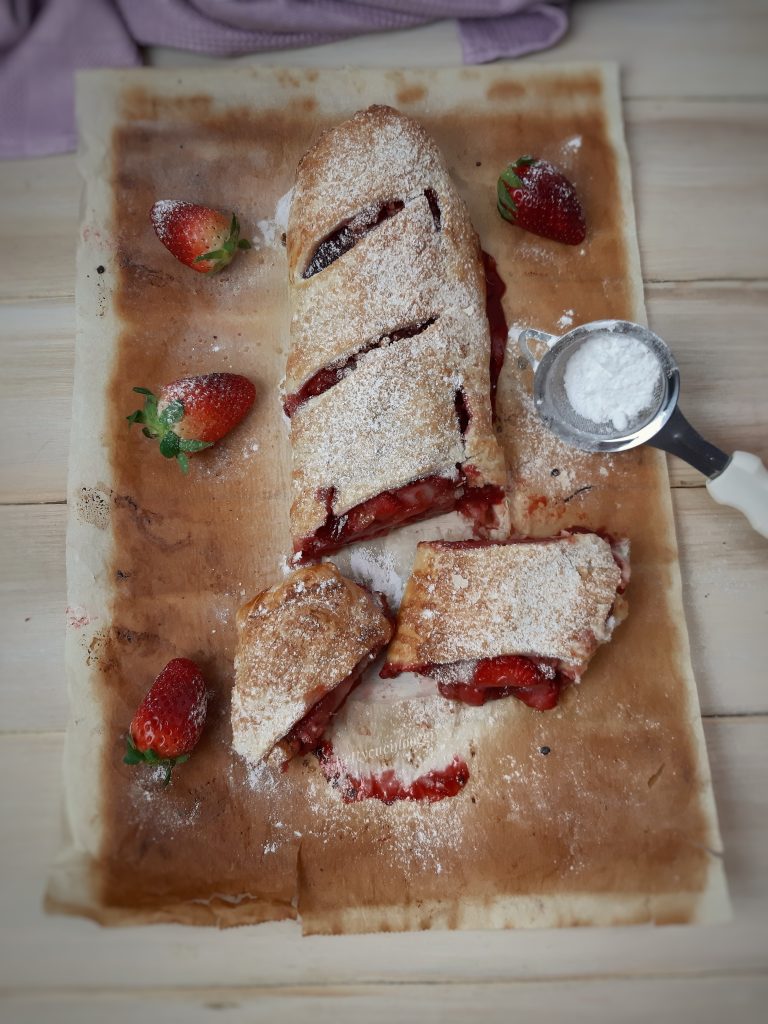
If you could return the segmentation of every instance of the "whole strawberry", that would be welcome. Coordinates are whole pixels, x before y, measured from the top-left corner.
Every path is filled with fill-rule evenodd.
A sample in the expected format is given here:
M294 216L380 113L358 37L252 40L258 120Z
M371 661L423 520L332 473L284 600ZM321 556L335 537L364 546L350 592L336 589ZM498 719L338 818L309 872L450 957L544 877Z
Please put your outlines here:
M164 785L169 783L173 767L186 761L199 740L206 719L207 699L204 679L196 664L189 659L178 658L169 662L155 680L139 707L131 723L127 740L127 751L123 759L126 764L147 763L165 768Z
M210 208L179 200L160 200L154 204L150 212L150 218L158 238L174 256L184 264L201 273L212 274L222 269L232 261L238 249L247 249L251 247L249 241L240 238L240 226L235 214L227 215Z
M558 169L548 162L529 156L524 156L508 166L498 179L497 190L497 209L504 219L533 233L572 245L580 244L586 236L586 226L582 207L573 185Z
M145 396L144 408L136 411L127 417L129 423L143 424L143 434L151 439L160 438L160 453L167 458L175 458L185 474L189 469L188 455L209 447L235 427L248 413L255 399L255 387L247 378L236 374L218 372L179 379L163 387L157 397L147 388L135 387L134 391Z

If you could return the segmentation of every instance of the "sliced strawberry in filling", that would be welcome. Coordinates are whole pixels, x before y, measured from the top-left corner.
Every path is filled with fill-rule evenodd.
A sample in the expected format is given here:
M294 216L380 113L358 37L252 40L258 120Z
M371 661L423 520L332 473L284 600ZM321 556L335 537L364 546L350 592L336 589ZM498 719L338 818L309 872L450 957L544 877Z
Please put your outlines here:
M325 523L311 535L296 542L294 550L300 557L299 561L307 561L337 551L343 546L354 541L366 540L381 536L398 526L457 510L473 521L477 532L481 533L496 526L498 522L493 506L503 500L503 489L492 484L474 488L468 483L468 471L472 471L472 467L458 469L456 478L429 476L392 490L385 491L338 516L333 512L334 488L323 489L318 497L325 502L327 513Z
M467 678L463 679L455 671L450 674L450 682L444 678L446 666L434 665L421 665L402 668L385 664L380 671L381 678L393 678L405 671L412 671L437 679L439 693L446 698L479 707L489 701L511 696L538 710L549 710L557 705L561 691L570 681L567 675L557 667L558 662L547 658L534 659L518 655L508 655L482 659L467 663Z
M480 706L490 701L512 696L529 706L538 710L550 710L556 706L565 681L549 679L531 686L476 687L472 684L450 683L438 683L438 690L445 698L459 701L474 706Z
M316 749L332 719L342 706L353 689L360 683L363 673L376 655L372 654L362 659L353 672L315 704L310 709L300 721L296 723L280 744L290 758L303 755Z

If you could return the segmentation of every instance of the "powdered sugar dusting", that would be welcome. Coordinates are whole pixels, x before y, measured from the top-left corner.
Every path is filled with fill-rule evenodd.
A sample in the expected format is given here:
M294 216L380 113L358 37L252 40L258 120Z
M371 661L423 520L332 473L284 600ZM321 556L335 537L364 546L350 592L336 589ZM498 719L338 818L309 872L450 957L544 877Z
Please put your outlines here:
M415 323L427 320L443 311L469 309L471 314L481 316L476 274L471 266L460 268L457 247L445 241L445 232L436 232L430 205L424 196L419 196L398 213L367 234L343 257L306 281L297 282L293 289L294 313L291 326L292 345L287 367L287 389L294 392L314 372L340 358L345 358L381 337ZM471 248L463 258L476 257Z
M464 548L425 544L420 547L409 588L409 601L401 607L397 634L386 655L391 664L449 663L506 654L522 654L557 659L579 672L598 644L610 637L611 624L607 623L622 578L609 544L595 534L576 534L558 541ZM425 619L421 612L426 608L435 611L434 617Z
M232 695L231 715L234 749L249 762L257 763L276 745L318 700L349 676L362 660L377 652L388 640L392 629L369 593L341 577L334 565L325 563L298 571L257 598L238 612L238 645L235 660L235 685Z
M421 334L386 345L360 356L355 371L327 391L302 405L293 416L294 500L291 525L295 536L308 536L325 520L327 510L318 496L324 488L335 487L333 510L337 516L371 497L434 474L458 480L456 466L470 460L480 473L497 482L504 481L502 458L494 440L490 450L498 456L499 467L489 463L488 446L483 444L490 431L490 413L481 414L483 403L487 406L487 374L472 372L462 351L462 343L473 330L472 322L461 315L445 315ZM464 437L456 412L457 366L471 407L479 410Z
M617 337L608 333L599 333L587 339L570 357L564 373L564 385L569 402L578 415L596 424L610 422L619 431L625 430L652 406L661 381L661 372L658 359L640 340L630 337Z

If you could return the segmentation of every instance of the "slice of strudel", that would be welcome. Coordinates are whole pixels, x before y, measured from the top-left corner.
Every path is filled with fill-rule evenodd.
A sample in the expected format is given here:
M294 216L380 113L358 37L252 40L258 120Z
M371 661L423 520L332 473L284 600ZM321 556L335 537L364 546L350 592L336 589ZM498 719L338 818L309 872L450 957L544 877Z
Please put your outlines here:
M433 677L444 697L477 705L510 695L541 711L556 706L562 687L580 678L597 647L608 640L628 609L623 594L629 579L628 542L572 529L554 538L514 540L505 543L469 542L421 542L399 612L397 628L380 675L388 679L408 671Z
M332 563L323 563L298 570L280 584L261 593L239 610L237 617L238 636L231 713L234 750L253 764L268 756L278 762L317 749L328 724L393 634L389 613L370 592L342 576Z
M295 551L305 559L316 558L352 541L382 535L397 526L457 508L470 516L482 536L505 536L508 530L503 456L493 431L491 411L491 345L485 305L486 287L478 240L434 143L418 124L390 107L371 107L325 134L299 164L286 237L293 310L290 348L284 386L284 408L291 421L294 472L291 522Z

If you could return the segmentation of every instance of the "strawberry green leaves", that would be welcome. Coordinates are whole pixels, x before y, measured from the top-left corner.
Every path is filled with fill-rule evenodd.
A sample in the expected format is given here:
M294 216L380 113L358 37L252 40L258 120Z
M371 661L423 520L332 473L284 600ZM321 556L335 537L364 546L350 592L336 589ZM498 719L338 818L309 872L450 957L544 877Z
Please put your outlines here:
M129 733L126 738L126 751L122 762L128 765L145 764L162 767L164 771L162 782L165 787L171 782L172 771L175 766L182 764L189 760L189 753L170 758L159 756L153 749L139 750L136 746Z
M229 264L233 258L237 250L246 250L251 248L251 243L246 239L240 237L240 224L234 213L231 219L228 236L220 247L211 251L200 254L193 259L196 264L206 261L211 261L213 265L207 272L216 272Z
M511 223L515 223L518 209L516 199L521 198L519 194L516 198L515 193L523 190L524 184L517 172L517 168L530 166L535 163L535 158L530 156L523 156L518 159L515 164L509 164L499 177L497 184L497 208L500 215Z
M198 440L181 438L173 429L174 425L180 423L184 416L184 406L179 400L172 400L160 411L157 397L149 389L135 386L134 392L145 396L144 408L136 411L126 417L129 424L143 424L143 436L153 439L160 438L159 446L160 452L165 458L176 459L183 473L187 473L189 469L188 455L212 446L213 442L206 442Z

